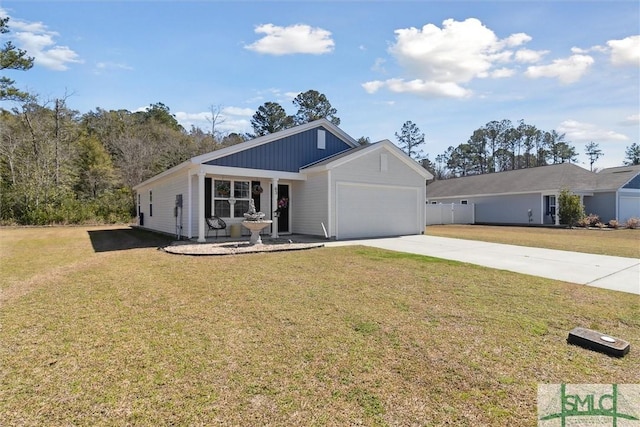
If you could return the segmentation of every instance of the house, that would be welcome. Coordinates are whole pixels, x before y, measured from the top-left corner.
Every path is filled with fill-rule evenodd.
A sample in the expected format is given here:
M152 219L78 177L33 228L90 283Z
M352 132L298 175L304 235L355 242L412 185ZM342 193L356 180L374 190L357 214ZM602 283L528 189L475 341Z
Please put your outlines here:
M585 198L585 213L596 213L604 224L613 219L616 219L624 224L630 218L640 218L640 165L626 166L603 169L596 174L596 184L594 190L593 195Z
M362 145L325 118L195 157L145 181L135 187L139 227L205 241L207 229L205 218L219 216L230 226L242 222L252 199L257 210L266 213L265 219L273 219L270 234L274 237L291 233L313 235L334 239L344 239L421 233L424 229L426 196L424 192L426 181L433 176L388 140Z
M428 203L437 204L475 204L475 223L526 224L559 224L559 217L556 213L558 196L562 190L567 189L572 193L580 196L586 212L598 215L604 224L615 218L622 223L633 217L640 217L640 166L628 166L605 169L597 173L589 171L574 164L565 163L559 164L430 182L427 186Z

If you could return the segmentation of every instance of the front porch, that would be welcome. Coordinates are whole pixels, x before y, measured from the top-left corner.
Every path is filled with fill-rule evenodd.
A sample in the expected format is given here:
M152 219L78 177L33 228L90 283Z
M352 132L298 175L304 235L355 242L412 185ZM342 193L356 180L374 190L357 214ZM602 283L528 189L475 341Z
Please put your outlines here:
M265 213L264 219L273 220L272 225L263 231L262 236L266 233L273 239L277 239L282 235L287 235L292 232L290 187L293 182L305 180L305 176L299 173L276 171L254 170L206 165L202 165L199 169L190 173L188 194L193 200L188 200L188 209L196 212L187 212L187 231L186 235L189 239L196 237L199 243L207 243L207 230L206 218L219 217L227 224L227 229L218 231L219 236L223 234L230 236L232 227L236 230L233 237L239 237L237 231L239 226L240 236L250 233L241 224L252 199L257 211Z

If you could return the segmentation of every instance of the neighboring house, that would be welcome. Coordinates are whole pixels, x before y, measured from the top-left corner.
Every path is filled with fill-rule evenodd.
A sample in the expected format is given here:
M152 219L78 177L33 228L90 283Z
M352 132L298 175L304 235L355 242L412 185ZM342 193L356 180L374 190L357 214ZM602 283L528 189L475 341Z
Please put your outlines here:
M271 236L291 233L313 235L336 239L413 234L423 233L425 221L425 183L433 176L388 140L362 145L326 119L322 119L192 158L136 186L139 227L205 241L207 230L205 218L215 216L223 218L228 225L241 223L252 199L257 210L266 213L265 219L272 219Z
M524 224L558 224L557 202L560 192L565 189L580 196L587 214L592 213L598 215L604 224L615 218L622 223L633 217L640 217L640 166L631 166L611 168L595 173L573 164L565 163L552 165L430 182L427 186L428 203L437 203L475 204L475 223Z
M640 165L626 166L603 169L596 174L596 184L592 196L584 198L585 214L593 213L599 215L601 222L606 223L612 219L616 219L622 223L633 217L640 218Z

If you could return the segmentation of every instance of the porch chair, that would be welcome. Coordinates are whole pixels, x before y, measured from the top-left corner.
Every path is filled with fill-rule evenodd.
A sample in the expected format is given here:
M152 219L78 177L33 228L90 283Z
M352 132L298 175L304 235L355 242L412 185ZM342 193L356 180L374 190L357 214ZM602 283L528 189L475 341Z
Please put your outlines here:
M214 216L210 218L206 218L206 222L208 227L206 235L207 238L210 230L215 230L216 232L216 238L217 240L219 230L226 230L226 223L220 218L216 216Z

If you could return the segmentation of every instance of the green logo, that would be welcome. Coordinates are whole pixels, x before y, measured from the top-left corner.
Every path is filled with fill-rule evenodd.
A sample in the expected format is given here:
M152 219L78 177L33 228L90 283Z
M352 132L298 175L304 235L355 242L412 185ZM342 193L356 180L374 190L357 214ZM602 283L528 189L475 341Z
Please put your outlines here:
M615 427L632 426L640 426L640 384L546 384L538 386L538 425L545 427L559 426L563 427L576 426L611 426Z

